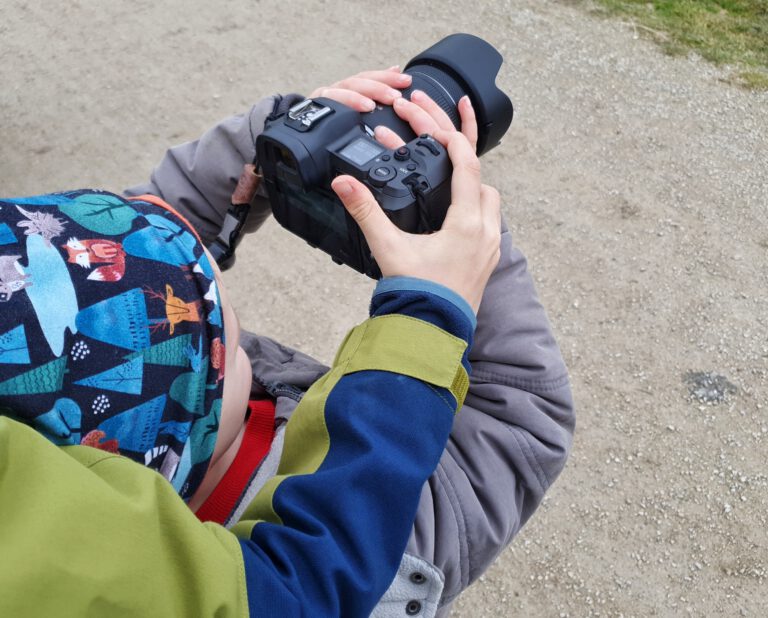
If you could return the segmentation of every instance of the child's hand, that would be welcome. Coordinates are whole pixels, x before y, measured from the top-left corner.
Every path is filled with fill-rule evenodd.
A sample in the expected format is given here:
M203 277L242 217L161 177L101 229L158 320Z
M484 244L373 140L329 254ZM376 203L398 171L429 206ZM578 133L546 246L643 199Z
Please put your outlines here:
M399 67L394 66L385 70L365 71L335 83L328 87L317 88L310 94L309 98L324 97L329 98L361 112L373 111L377 102L391 106L401 95L399 88L407 88L411 83L410 75L401 73Z
M395 105L396 113L410 122L414 131L430 133L447 148L453 165L452 201L441 230L430 235L416 235L403 232L389 220L366 187L351 176L339 176L332 182L332 187L352 216L357 221L384 276L402 275L431 280L446 286L458 293L477 311L487 282L500 257L500 197L495 189L481 183L480 164L475 152L477 129L472 106L466 97L460 101L459 110L462 120L462 132L457 131L442 110L436 112L426 94L421 101L417 94L414 104L399 98ZM377 128L376 138L390 149L403 144L402 140L390 131Z

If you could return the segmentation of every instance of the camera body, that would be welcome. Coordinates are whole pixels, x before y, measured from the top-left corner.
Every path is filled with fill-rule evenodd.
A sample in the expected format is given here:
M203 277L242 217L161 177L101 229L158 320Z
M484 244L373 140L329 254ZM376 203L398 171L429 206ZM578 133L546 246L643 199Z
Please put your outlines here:
M385 213L399 228L412 233L426 233L440 229L450 202L451 163L445 148L428 135L417 136L405 145L395 150L386 149L373 138L360 113L330 99L320 98L306 100L294 106L285 114L269 121L257 141L257 152L273 213L279 223L306 240L310 245L326 252L338 263L343 263L373 278L382 276L359 228L330 187L332 179L341 174L352 175L368 187Z
M285 113L268 119L264 130L257 139L257 156L273 213L282 226L328 254L338 263L345 264L373 278L379 278L381 273L358 226L331 189L331 182L338 174L349 174L366 184L390 220L402 230L412 233L428 233L440 229L451 201L450 191L452 168L446 149L428 135L416 136L409 125L389 107L379 105L372 112L360 113L332 100L319 98L301 102ZM462 129L457 104L464 95L468 96L474 109L478 128L477 151L478 157L498 145L511 123L514 111L511 100L494 84L503 59L489 43L471 34L452 34L415 56L403 71L412 77L411 85L401 93L407 99L415 88L424 91L445 113L457 129ZM231 264L245 216L239 211L229 214L213 248L219 264ZM373 129L381 124L399 135L406 144L395 150L384 149L373 137Z

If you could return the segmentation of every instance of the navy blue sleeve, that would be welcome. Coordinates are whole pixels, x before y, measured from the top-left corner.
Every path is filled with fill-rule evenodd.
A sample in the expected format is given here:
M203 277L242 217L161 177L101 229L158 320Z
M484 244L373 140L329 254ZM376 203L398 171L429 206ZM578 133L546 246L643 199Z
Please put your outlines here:
M286 445L270 499L259 506L260 494L245 513L246 519L259 520L241 540L251 615L310 616L368 616L393 579L409 537L423 485L437 465L449 435L460 402L452 389L393 371L376 369L334 372L345 360L337 358L334 368L309 391L286 427ZM454 303L426 290L394 290L376 294L371 305L372 321L398 314L418 323L419 332L429 334L424 342L412 341L409 361L428 367L440 367L452 375L468 367L466 350L475 328L465 312ZM310 470L293 468L288 460L308 456L323 440L328 443L318 466ZM436 358L433 343L450 340L454 358ZM313 417L322 421L313 434Z

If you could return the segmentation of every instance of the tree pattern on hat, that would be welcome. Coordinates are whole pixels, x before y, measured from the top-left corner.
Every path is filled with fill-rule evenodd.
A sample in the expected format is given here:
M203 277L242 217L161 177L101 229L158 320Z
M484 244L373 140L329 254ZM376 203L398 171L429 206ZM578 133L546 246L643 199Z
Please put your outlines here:
M30 360L29 351L25 331L25 326L22 324L0 335L0 363L15 364L29 364Z
M142 357L145 363L152 364L169 366L188 367L190 364L190 357L188 353L188 349L191 343L192 334L186 334L177 336L157 344L138 352L125 356L126 360L131 360L135 358Z
M54 393L61 390L68 357L64 356L42 365L0 383L0 395L29 395L45 393Z
M113 391L137 395L142 393L143 366L144 362L141 356L118 366L75 382L74 384Z
M221 406L224 340L220 301L211 264L192 229L170 209L138 199L129 200L103 191L81 190L0 201L0 414L11 414L59 445L81 444L124 455L163 474L185 499L194 492L205 473L216 439Z

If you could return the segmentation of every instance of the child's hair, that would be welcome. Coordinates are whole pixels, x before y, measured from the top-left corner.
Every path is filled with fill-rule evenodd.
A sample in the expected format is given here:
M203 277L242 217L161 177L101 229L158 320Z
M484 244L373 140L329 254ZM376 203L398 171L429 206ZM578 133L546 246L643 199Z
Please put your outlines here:
M119 453L161 472L185 499L191 496L204 476L215 445L222 402L224 366L224 334L219 295L212 267L196 234L180 216L155 198L128 200L106 192L83 190L0 201L0 412L28 424L59 445L82 444Z

